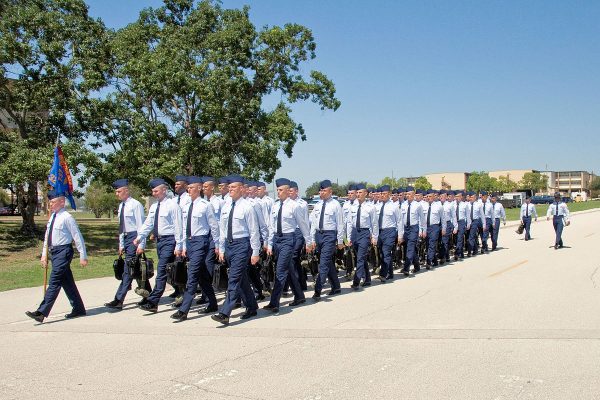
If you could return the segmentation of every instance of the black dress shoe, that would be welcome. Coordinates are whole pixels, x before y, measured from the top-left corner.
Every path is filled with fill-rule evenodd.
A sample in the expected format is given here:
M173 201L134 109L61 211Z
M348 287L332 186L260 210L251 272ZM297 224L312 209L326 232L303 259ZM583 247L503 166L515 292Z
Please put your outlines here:
M413 274L419 273L420 272L420 268L418 269L413 268L412 271Z
M394 280L394 276L393 275L389 275L386 277L386 281L392 281Z
M224 325L228 325L229 323L229 317L223 314L219 313L217 314L213 314L210 318L218 322L219 322Z
M321 297L320 293L315 292L312 297L314 301L318 301L322 298Z
M208 303L208 300L205 298L202 297L197 300L196 301L196 305L200 305Z
M274 313L280 312L278 307L271 304L266 304L268 305L263 306L263 309L271 311Z
M198 311L199 314L207 314L218 311L218 307L216 306L207 306Z
M555 250L558 249L558 245L554 245L554 248Z
M446 260L444 259L443 259L439 261L439 264L443 266L445 264Z
M471 252L468 252L467 255L468 258L471 257Z
M409 277L410 275L409 271L402 271L402 273L405 277Z
M341 293L341 289L332 289L326 294L329 296L331 296L336 295Z
M350 287L354 290L359 290L360 286L359 283L353 283Z
M84 316L86 315L86 311L78 312L72 311L72 312L65 315L66 320L67 319L71 319L79 317Z
M454 261L458 261L459 257L460 256L456 255L454 257Z
M158 310L158 306L154 304L149 301L147 301L144 305L140 306L141 309L145 311L156 313Z
M171 318L177 321L185 321L187 318L187 313L182 312L178 310L178 311L171 315L170 318Z
M427 270L430 270L432 268L432 264L428 262L427 264L426 262L426 266L425 266Z
M368 282L363 282L361 285L362 287L366 287L371 286L371 282L370 281Z
M297 306L301 304L303 304L307 301L304 299L297 299L289 303L289 306Z
M480 254L485 254L486 250L487 249L481 249Z
M240 319L245 320L257 315L257 311L256 310L252 310L252 311L247 310L240 318Z
M385 283L386 282L386 278L382 276L379 276L378 279L379 279L381 283Z
M260 293L256 296L256 301L261 301L266 299L264 298L266 298L262 292Z
M148 302L147 298L143 298L142 300L137 303L136 304L141 307L142 306L148 303Z
M44 316L41 312L37 311L32 312L28 311L25 314L29 317L40 323L42 323L45 317Z
M283 297L288 297L290 296L290 292L288 291L283 291L282 294Z
M123 304L122 302L115 299L115 300L112 301L104 304L104 306L110 309L120 310L123 308Z

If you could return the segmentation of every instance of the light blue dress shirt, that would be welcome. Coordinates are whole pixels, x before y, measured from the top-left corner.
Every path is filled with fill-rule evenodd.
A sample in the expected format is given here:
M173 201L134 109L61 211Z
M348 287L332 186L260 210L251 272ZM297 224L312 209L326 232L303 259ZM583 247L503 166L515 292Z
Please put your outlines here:
M472 220L474 221L478 219L480 220L482 225L483 229L486 229L487 227L485 216L484 216L482 203L478 201L474 201L476 202L470 203L469 212L470 217L472 214Z
M210 203L212 205L215 217L218 221L220 218L221 209L224 203L224 199L221 198L221 196L214 195L209 199L207 199Z
M442 205L444 210L445 218L446 221L450 221L454 229L458 228L458 223L456 213L456 202L452 201L446 201L442 203Z
M258 256L261 248L260 239L260 232L257 219L257 214L253 205L247 199L239 198L235 203L232 225L232 239L249 238L252 251L252 256ZM233 202L230 197L230 201L225 203L222 209L219 224L220 231L219 250L222 254L225 250L225 243L228 239L228 223Z
M498 202L494 203L492 203L492 221L496 221L494 220L498 218L500 219L504 222L506 222L506 215L505 210L502 204Z
M268 239L269 231L268 223L268 219L269 218L265 219L265 209L262 201L258 198L253 198L248 197L244 198L252 205L256 213L257 221L259 228L260 236L263 243L266 244Z
M438 201L433 201L429 206L426 212L424 212L425 216L426 224L427 222L427 217L429 214L429 225L437 225L442 224L442 230L446 231L446 224L447 220L445 216L443 205Z
M555 201L554 203L550 204L548 208L546 216L551 217L556 215L563 216L563 217L567 222L569 219L570 214L567 206L565 202L561 202L557 204ZM558 205L558 215L556 211Z
M191 226L191 232L187 232L187 226L189 207L182 212L184 238L189 239L192 237L208 235L211 232L214 243L219 243L219 232L218 221L215 217L211 203L202 198L198 197L193 203ZM186 249L186 242L185 240L183 248Z
M482 206L482 210L484 214L485 218L492 218L492 204L490 200L483 202L481 199L480 203Z
M426 220L423 211L421 203L415 200L411 202L407 201L404 205L403 203L404 224L407 225L409 221L408 211L410 207L410 226L419 225L419 233L423 233L426 232Z
M400 209L398 203L394 203L391 199L386 202L381 204L378 211L377 217L379 222L379 214L383 208L383 214L381 226L379 226L379 229L396 228L398 232L398 236L404 236L404 223Z
M369 202L365 201L361 205L357 199L349 210L348 217L346 224L346 230L348 234L348 239L350 239L350 235L353 229L357 227L358 208L361 207L360 224L361 229L369 229L371 237L376 240L378 239L379 230L378 223L378 214L375 205Z
M337 240L338 244L343 244L345 230L343 218L343 212L340 204L337 200L330 198L325 201L321 200L316 204L311 214L311 241L315 242L315 234L319 227L320 218L322 207L325 207L325 212L323 220L323 231L337 231Z
M123 249L125 245L124 243L125 233L135 232L137 236L137 230L141 227L144 221L145 213L143 205L137 200L131 197L130 197L120 204L118 212L118 221L120 221L121 213L124 213L124 232L119 235L119 249Z
M42 256L46 256L48 249L48 243L49 229L54 219L54 223L52 229L52 247L56 246L67 245L75 242L76 247L80 255L80 260L88 259L84 240L76 222L70 213L67 212L65 208L63 208L57 212L52 214L47 224L44 243L42 252Z
M537 218L537 213L535 205L530 203L530 204L525 203L521 205L520 216L521 219L526 216L527 212L529 217Z
M310 229L306 219L304 211L297 201L287 198L284 202L278 201L273 205L269 220L269 226L268 247L272 250L274 236L277 235L278 213L282 206L281 233L286 234L290 234L295 232L296 228L299 228L307 244L311 244L310 233Z
M175 250L182 250L184 241L182 220L182 212L181 208L177 203L175 198L169 199L165 198L160 202L160 206L158 220L158 236L165 236L174 235L176 243ZM154 220L157 207L159 203L157 202L150 206L149 212L143 225L138 231L138 236L137 238L140 242L138 246L145 249L145 241L152 231L154 226Z

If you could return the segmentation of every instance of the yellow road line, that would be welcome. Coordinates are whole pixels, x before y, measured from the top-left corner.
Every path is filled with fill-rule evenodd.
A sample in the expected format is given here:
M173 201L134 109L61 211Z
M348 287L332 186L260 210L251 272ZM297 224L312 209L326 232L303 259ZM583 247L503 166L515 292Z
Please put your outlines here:
M488 276L490 277L494 277L502 274L506 272L516 268L528 262L528 260L524 260L511 266L505 269L499 271Z

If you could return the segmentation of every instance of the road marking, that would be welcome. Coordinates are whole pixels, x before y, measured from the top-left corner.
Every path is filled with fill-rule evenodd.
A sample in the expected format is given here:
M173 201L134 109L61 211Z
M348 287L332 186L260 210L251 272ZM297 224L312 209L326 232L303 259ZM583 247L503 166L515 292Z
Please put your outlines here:
M592 236L592 234L593 236L595 232L591 233L587 235L584 236L584 238L587 238Z
M488 276L490 277L494 277L502 274L506 272L516 268L528 262L528 260L524 260L511 266L505 269L499 271Z

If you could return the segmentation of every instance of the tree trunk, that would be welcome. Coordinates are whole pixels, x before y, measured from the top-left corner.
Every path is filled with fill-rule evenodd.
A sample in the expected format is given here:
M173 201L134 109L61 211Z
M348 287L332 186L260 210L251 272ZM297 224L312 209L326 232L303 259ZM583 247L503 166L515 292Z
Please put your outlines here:
M26 235L32 237L37 236L38 232L37 226L35 225L34 218L38 203L37 188L37 182L33 181L28 183L27 192L22 184L17 186L17 199L18 205L22 218L21 232Z

